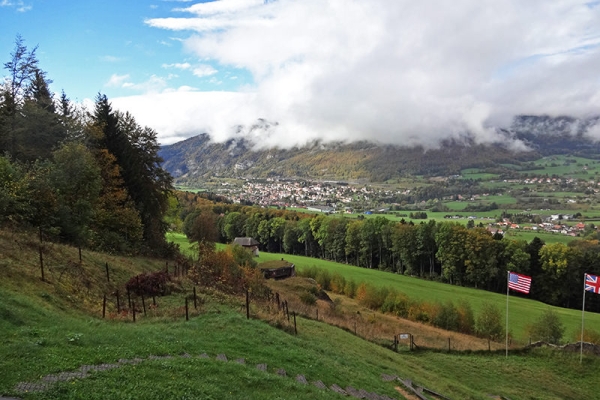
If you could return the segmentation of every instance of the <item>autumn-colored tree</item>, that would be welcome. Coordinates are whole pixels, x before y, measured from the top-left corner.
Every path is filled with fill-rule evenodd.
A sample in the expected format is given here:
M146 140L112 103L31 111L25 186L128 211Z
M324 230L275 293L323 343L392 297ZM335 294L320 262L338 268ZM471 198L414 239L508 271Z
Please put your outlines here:
M100 168L102 183L102 188L96 212L96 218L94 223L95 239L97 246L101 249L109 251L122 252L138 250L141 244L143 233L142 222L138 212L124 185L115 157L105 149L96 150L95 158Z

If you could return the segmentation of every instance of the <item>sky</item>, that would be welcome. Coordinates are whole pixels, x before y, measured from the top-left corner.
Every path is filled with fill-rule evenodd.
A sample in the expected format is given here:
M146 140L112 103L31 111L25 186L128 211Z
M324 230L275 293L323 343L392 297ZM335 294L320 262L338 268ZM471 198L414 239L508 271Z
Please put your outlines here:
M445 139L469 136L479 143L503 141L494 127L507 126L516 114L570 115L583 118L600 114L600 1L552 0L428 0L216 0L210 1L170 0L100 1L0 0L0 60L8 62L18 34L30 49L38 45L36 54L56 94L63 90L71 100L87 104L99 93L106 94L115 109L131 112L139 124L156 129L160 144L169 144L206 132L216 141L244 137L259 147L300 145L313 140L334 141L371 140L375 142L436 147Z

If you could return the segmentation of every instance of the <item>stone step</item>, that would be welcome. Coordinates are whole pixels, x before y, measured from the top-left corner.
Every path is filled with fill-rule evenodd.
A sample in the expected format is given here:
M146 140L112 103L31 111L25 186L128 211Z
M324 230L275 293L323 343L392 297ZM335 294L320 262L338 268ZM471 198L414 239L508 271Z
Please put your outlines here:
M258 370L265 371L266 373L267 369L267 364L257 364L256 367Z
M323 389L323 390L327 389L327 388L323 382L319 380L313 382L313 385L319 388L319 389Z
M348 394L346 391L336 384L332 384L330 387L331 390L337 393L347 396Z

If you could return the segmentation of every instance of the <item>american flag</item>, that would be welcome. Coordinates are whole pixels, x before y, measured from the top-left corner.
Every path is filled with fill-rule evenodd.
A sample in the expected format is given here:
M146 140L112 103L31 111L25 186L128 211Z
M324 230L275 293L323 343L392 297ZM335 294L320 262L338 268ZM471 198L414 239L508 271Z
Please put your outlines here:
M517 291L528 294L530 289L531 281L531 277L513 272L509 272L508 288Z
M594 292L592 293L600 294L600 281L598 276L589 274L586 274L585 289L587 291Z

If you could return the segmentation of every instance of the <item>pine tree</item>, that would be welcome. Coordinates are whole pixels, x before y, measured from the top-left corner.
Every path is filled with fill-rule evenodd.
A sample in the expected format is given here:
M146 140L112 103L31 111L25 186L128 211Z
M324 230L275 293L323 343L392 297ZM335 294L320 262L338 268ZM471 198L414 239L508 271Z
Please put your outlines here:
M159 146L156 139L156 132L149 128L141 128L131 115L114 112L106 96L99 94L96 100L96 108L93 116L94 124L101 129L104 135L99 142L116 158L126 190L133 201L143 223L143 239L149 250L160 251L166 248L165 234L168 227L162 219L168 209L168 200L172 187L172 177L160 167L162 160L158 155Z

